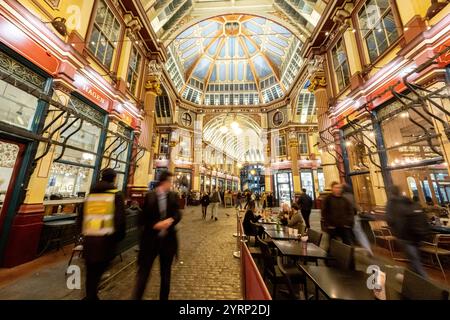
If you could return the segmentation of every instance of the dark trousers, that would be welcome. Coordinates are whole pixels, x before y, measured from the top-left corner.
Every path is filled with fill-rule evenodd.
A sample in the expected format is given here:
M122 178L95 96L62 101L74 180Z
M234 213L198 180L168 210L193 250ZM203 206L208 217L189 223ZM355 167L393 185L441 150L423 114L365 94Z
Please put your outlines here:
M310 229L310 224L309 220L311 212L311 210L301 210L301 213L306 225L306 228Z
M171 267L173 262L174 254L170 254L161 249L159 253L160 263L160 272L161 276L160 293L160 300L168 300L170 291ZM145 258L145 261L140 262L139 264L137 276L137 282L133 298L136 300L141 300L143 296L149 277L152 267L153 263L155 259L159 252L155 250L155 252L150 253L149 257Z
M327 230L331 241L332 239L341 238L344 244L351 245L351 247L354 243L354 237L353 233L352 228L346 227L335 227L337 228Z
M86 300L99 300L97 293L100 281L103 274L107 269L111 261L101 261L103 262L90 263L86 263L86 284L85 282L86 290Z
M207 206L202 206L202 218L205 219L206 219L207 211Z

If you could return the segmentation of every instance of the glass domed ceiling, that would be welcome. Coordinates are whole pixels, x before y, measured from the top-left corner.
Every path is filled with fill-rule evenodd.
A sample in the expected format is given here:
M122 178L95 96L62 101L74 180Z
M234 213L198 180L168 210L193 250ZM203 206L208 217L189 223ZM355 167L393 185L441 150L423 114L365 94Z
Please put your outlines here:
M275 22L259 17L247 15L226 15L208 19L188 28L174 39L169 48L170 58L166 66L178 90L185 99L198 104L207 105L253 105L267 103L283 96L297 75L302 60L300 56L301 42L288 30Z

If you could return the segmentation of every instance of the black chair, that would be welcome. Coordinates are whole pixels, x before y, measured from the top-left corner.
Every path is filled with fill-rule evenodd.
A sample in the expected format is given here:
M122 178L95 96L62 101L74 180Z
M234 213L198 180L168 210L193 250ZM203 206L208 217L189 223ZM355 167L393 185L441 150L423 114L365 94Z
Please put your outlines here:
M449 292L428 280L413 272L405 268L404 275L401 293L404 298L412 300L448 300L449 296Z
M285 283L285 279L283 275L276 264L276 257L273 253L268 244L257 235L257 240L260 246L262 254L263 266L263 280L269 280L272 284L272 296L275 300L277 289L277 285Z
M350 269L348 270L354 269L354 251L353 247L345 244L334 239L333 238L330 242L329 255L335 259L328 260L328 265L334 267L344 269Z
M250 234L247 234L245 235L249 237L249 242L250 242L252 235L254 238L254 242L253 242L256 247L257 241L257 236L262 236L261 226L254 222L250 221L250 226L251 226L250 230Z
M323 234L320 232L310 229L309 228L307 232L308 236L308 241L319 247L321 242L322 236Z
M305 297L307 295L306 284L306 275L295 266L286 266L283 264L283 260L282 256L277 256L277 266L284 278L286 286L287 286L290 298L298 301L299 297L294 288L294 285L302 284L305 293Z

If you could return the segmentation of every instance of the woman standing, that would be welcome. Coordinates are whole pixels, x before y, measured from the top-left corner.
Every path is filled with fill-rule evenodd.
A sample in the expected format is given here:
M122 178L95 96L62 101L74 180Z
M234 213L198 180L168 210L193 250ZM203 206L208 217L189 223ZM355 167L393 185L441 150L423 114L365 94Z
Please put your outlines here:
M208 194L204 192L201 198L202 214L202 219L204 220L206 219L207 209L207 208L210 203L210 199Z

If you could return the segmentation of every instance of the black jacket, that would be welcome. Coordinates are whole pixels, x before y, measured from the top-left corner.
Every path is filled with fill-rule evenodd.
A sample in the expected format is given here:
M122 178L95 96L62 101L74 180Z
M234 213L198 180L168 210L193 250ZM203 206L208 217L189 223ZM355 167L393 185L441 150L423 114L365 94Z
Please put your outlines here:
M313 206L313 201L311 197L307 194L306 193L302 193L299 198L298 203L298 204L301 209L302 210L307 211L311 211L311 210Z
M126 224L124 204L124 198L122 192L118 191L115 195L115 215L114 217L115 233L111 235L103 236L85 236L83 244L84 251L83 254L87 263L92 263L103 262L111 260L117 255L116 251L117 243L125 238L126 228ZM90 193L101 193L107 190L115 189L115 184L104 181L99 181L90 191ZM82 230L83 214L83 208L79 215L78 222L79 230Z
M201 201L201 205L205 207L209 205L210 203L210 199L208 195L206 193L203 197L202 195Z
M179 208L179 200L178 195L174 192L169 192L167 198L167 203L166 218L174 218L174 223L169 228L166 235L163 237L159 237L159 231L153 229L154 225L161 220L157 196L156 191L152 191L147 193L142 210L142 214L139 216L138 223L141 229L140 242L140 248L138 260L138 263L147 263L151 256L163 250L168 254L174 255L177 253L178 245L175 226L181 219L181 214Z
M324 200L322 206L322 216L325 228L336 227L352 227L354 223L354 212L352 204L343 196L339 197L334 196L333 194L329 194Z
M397 197L393 196L389 200L386 207L387 221L393 235L399 239L417 243L425 239L430 232L430 227L427 221L427 216L419 205L412 202L412 200L404 196Z
M255 215L253 211L251 210L247 210L244 217L243 224L244 233L247 235L254 235L255 231L254 233L255 230L253 230L251 222L255 223L262 217L259 215Z

